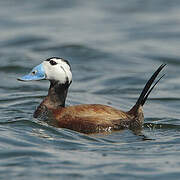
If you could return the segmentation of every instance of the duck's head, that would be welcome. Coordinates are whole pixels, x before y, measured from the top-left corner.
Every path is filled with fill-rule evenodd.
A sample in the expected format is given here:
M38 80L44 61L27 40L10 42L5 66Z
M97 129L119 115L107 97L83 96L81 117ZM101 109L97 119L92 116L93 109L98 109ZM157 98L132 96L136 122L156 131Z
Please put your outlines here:
M55 82L59 84L68 84L70 85L72 81L72 74L70 65L68 61L61 58L56 57L52 57L47 59L37 66L33 68L31 72L28 74L20 78L18 78L18 80L23 81L28 81L41 80L46 79L52 81L50 82Z

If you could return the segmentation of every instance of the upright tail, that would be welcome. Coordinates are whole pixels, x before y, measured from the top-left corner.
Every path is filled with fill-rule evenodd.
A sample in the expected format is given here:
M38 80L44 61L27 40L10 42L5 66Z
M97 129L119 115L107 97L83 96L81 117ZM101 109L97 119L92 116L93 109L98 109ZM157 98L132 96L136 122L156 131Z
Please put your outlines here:
M134 112L136 112L137 111L139 107L144 105L149 95L154 88L162 78L165 74L160 77L154 84L152 87L152 85L156 78L160 72L166 65L167 64L162 64L154 73L148 81L142 91L136 103L131 109L129 112L129 113Z

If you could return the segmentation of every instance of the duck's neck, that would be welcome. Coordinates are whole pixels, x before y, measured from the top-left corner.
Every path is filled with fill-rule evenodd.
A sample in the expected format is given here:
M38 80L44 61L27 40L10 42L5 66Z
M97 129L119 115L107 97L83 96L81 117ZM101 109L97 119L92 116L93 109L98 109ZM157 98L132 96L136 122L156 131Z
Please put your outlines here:
M52 115L50 109L56 109L60 107L63 108L65 107L65 102L67 95L68 89L70 84L69 83L63 84L61 84L55 81L50 81L50 85L49 89L48 94L42 102L37 108L35 111L33 116L36 118L43 118L43 119L47 118L47 117Z
M66 99L69 86L69 84L68 83L64 84L61 84L55 81L50 81L50 86L49 88L47 97L45 99L45 104L46 104L52 108L63 107L65 107L65 101Z

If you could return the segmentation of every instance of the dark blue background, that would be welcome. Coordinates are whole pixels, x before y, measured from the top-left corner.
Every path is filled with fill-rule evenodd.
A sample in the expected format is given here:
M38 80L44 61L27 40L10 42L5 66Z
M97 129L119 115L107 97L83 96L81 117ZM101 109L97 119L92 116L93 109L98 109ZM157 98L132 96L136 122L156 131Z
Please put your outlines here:
M139 0L103 0L99 1L93 0L88 1L80 0L56 0L6 1L0 0L0 7L0 116L0 179L16 180L27 179L108 179L178 179L180 175L180 134L180 109L180 0L153 0L149 1ZM64 129L58 129L33 119L32 115L35 108L47 93L49 83L44 81L27 83L17 82L16 78L28 72L43 60L52 56L59 56L69 60L72 66L73 74L73 81L67 99L67 105L72 105L84 103L94 103L109 104L114 107L127 110L134 104L148 78L161 63L169 64L165 70L166 75L153 92L144 108L145 114L145 126L142 132L146 137L136 135L128 130L112 133L87 136L79 133Z

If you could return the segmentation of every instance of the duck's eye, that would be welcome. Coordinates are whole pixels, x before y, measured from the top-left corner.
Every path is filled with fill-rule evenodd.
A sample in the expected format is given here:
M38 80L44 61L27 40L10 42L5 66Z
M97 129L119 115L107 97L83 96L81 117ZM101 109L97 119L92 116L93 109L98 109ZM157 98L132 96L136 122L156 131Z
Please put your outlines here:
M32 71L32 75L35 75L37 72L37 70L33 70L35 71Z
M56 65L57 63L55 61L51 60L48 62L52 65Z

